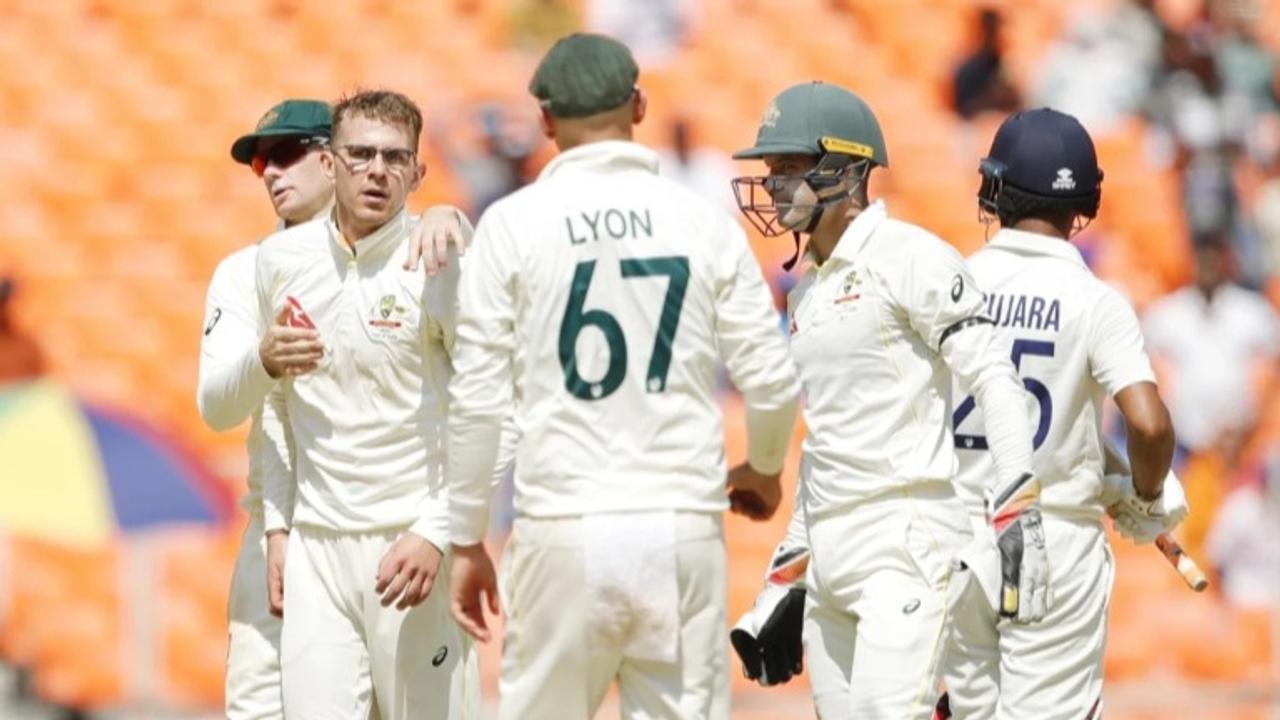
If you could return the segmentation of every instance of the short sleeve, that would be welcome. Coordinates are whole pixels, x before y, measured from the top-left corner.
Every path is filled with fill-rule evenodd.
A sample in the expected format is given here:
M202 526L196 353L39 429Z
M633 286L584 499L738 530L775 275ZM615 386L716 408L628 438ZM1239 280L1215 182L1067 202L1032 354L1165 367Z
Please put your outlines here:
M1115 291L1108 289L1094 306L1088 352L1091 370L1094 377L1107 394L1113 396L1128 386L1141 382L1156 382L1150 360L1145 350L1141 327L1134 311L1124 299Z

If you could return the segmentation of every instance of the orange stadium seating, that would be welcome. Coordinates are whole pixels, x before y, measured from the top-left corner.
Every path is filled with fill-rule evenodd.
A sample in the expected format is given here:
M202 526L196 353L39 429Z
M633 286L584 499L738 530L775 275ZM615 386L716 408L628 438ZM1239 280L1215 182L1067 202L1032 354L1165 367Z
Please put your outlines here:
M478 98L527 102L523 89L536 59L509 51L508 3L476 0L309 2L302 0L40 0L0 0L0 154L8 163L0 180L0 272L20 279L19 318L41 341L54 373L89 398L120 405L179 434L202 451L229 485L242 486L244 432L214 434L200 423L193 401L205 285L220 257L270 232L275 222L256 178L228 158L228 145L285 95L330 98L357 86L393 86L418 100L429 117ZM976 219L977 160L993 135L997 117L964 126L947 111L950 71L970 41L972 2L937 0L709 0L698 5L694 35L671 64L640 75L652 96L652 114L639 139L655 144L665 141L667 119L687 114L706 143L730 151L752 140L758 116L770 96L792 81L817 77L845 84L869 97L885 128L893 167L871 184L897 210L969 252L984 242ZM11 595L0 614L0 652L35 669L37 691L59 702L99 707L137 698L205 708L220 704L225 643L225 595L239 535L232 529L75 552L17 539L6 540L10 560L0 582ZM1141 680L1155 672L1211 681L1275 682L1269 617L1226 612L1213 597L1188 594L1154 551L1115 542L1119 563L1106 672L1117 681ZM1109 201L1093 229L1102 238L1099 271L1143 305L1187 279L1191 265L1173 177L1148 168L1141 147L1144 127L1136 121L1098 139L1108 190ZM1061 30L1068 2L1036 0L1001 4L1010 21L1010 68L1026 84L1049 41ZM730 616L749 607L790 502L766 530L730 517ZM464 193L434 149L422 143L430 175L412 204L465 201ZM754 240L759 255L772 269L789 253L789 242ZM1273 46L1280 42L1280 2L1268 2L1262 27ZM144 602L151 630L141 634L123 605ZM140 561L146 565L144 587L128 581ZM729 427L740 426L741 409L729 400ZM732 436L729 458L743 456L742 439ZM799 41L796 27L820 28ZM1221 717L1249 717L1243 708ZM754 687L738 677L738 692Z

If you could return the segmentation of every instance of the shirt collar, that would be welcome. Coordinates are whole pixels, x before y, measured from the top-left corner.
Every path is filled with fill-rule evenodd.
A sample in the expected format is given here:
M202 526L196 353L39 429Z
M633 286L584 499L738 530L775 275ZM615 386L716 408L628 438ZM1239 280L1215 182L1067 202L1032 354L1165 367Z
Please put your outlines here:
M615 170L638 169L657 174L659 163L658 155L650 149L632 141L610 140L584 144L559 153L539 174L539 180L573 169L579 170L598 171L604 169Z
M863 210L848 226L837 243L832 253L832 258L837 258L843 261L852 262L878 227L888 216L886 207L883 200L876 200Z
M989 243L989 247L1025 255L1036 255L1054 257L1083 267L1087 267L1079 250L1068 241L1045 235L1012 229L1004 228L999 230Z
M407 210L403 209L390 220L372 233L356 241L357 252L353 253L337 225L337 211L336 206L325 222L332 243L348 256L355 255L362 257L392 245L410 229L409 216Z

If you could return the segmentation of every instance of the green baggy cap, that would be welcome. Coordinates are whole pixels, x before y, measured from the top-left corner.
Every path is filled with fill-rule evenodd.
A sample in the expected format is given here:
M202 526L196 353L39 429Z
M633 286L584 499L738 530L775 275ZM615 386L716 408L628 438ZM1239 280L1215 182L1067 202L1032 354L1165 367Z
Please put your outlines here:
M330 138L332 129L332 112L328 103L319 100L291 99L282 102L268 110L257 123L254 131L237 139L231 147L231 156L236 162L247 164L251 162L256 150L258 140L267 137L290 136Z
M563 118L577 118L590 116L618 108L632 97L638 75L638 67L629 49L624 44L600 34L574 33L558 40L540 63L528 87L530 92L552 116Z

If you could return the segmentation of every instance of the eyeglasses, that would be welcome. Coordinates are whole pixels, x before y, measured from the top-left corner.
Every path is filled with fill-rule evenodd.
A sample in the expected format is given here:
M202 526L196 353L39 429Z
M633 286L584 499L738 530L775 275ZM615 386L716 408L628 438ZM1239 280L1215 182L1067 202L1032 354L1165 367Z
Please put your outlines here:
M300 137L298 138L288 138L275 143L264 149L258 151L253 157L250 164L252 170L258 177L262 177L268 167L273 164L281 169L289 167L301 159L313 148L320 149L328 145L328 139L321 137Z
M339 154L352 172L358 173L366 171L380 154L386 167L393 172L401 172L411 168L416 158L416 152L402 148L378 148L373 146L359 145L346 145L338 148Z

